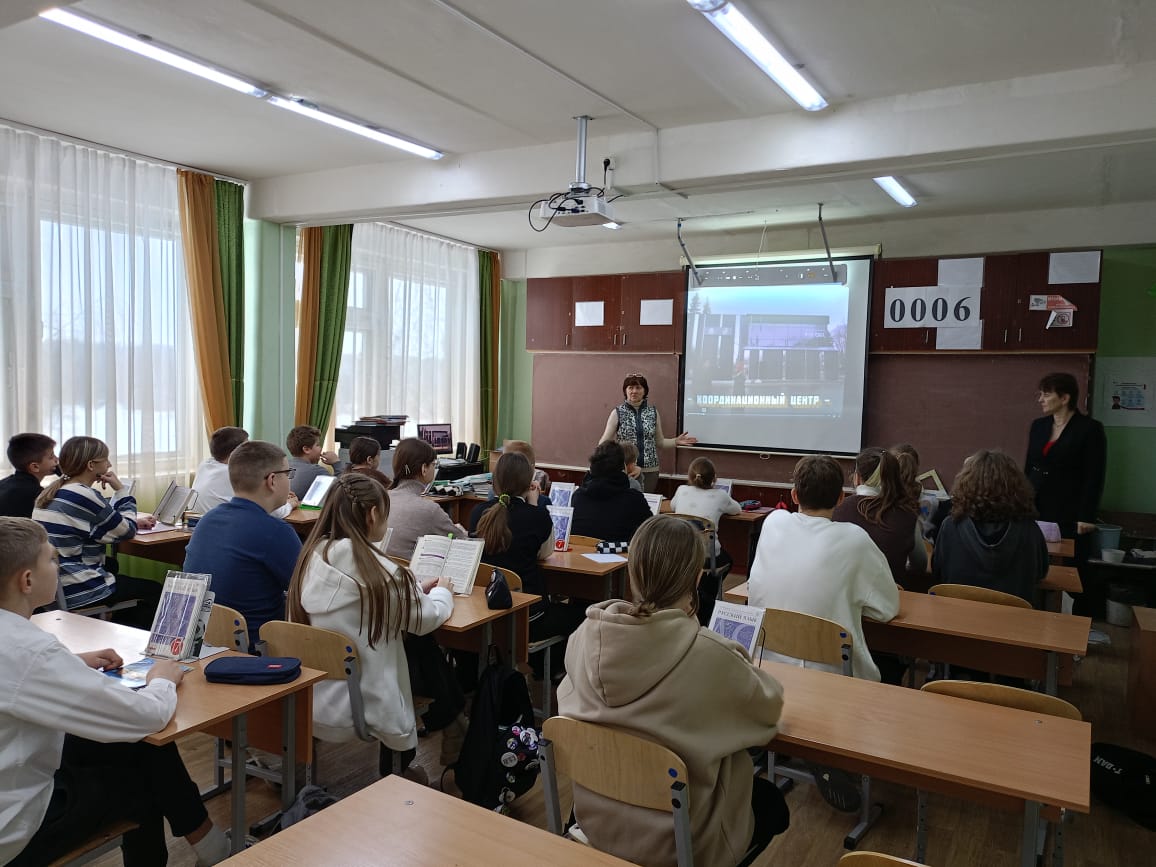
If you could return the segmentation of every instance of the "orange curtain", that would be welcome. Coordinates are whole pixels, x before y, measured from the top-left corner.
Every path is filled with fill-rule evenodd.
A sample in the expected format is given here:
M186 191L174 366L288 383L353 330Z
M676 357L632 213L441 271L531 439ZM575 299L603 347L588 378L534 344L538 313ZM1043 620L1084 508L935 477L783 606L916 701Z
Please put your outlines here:
M234 423L234 409L218 239L215 192L215 180L212 176L178 169L179 208L186 274L198 369L206 424L209 432Z
M295 399L295 426L309 423L312 398L315 386L320 310L321 261L323 244L323 227L308 227L301 230L303 271L301 297L298 318L298 345Z

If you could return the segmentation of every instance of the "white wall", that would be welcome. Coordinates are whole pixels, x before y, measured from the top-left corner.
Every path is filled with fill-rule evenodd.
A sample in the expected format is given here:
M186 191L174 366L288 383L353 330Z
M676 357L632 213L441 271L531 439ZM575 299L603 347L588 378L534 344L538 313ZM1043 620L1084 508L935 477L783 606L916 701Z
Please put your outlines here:
M1039 249L1085 248L1156 243L1156 201L1094 208L1075 208L1013 213L921 218L914 214L893 220L864 223L827 223L827 231L832 248L880 245L885 258L966 254ZM503 276L510 278L541 277L671 270L680 268L680 253L672 226L669 240L626 242L502 251ZM817 225L768 231L764 239L761 230L735 234L695 235L684 230L684 239L692 256L696 258L755 254L760 248L764 252L822 249L823 242Z

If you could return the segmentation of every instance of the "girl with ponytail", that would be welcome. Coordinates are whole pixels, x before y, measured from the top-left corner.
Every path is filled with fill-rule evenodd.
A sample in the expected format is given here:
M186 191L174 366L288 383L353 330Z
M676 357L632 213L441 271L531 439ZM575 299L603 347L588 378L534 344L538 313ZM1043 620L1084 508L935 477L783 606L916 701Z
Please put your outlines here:
M716 472L713 463L704 456L693 460L688 469L688 484L679 486L672 499L671 506L673 512L697 516L711 521L717 530L721 516L740 514L741 506L726 491L715 488ZM718 589L718 573L734 561L721 545L715 532L715 573L710 573L710 556L705 557L704 568L707 572L700 587L699 621L703 626L708 624L712 613Z
M325 498L321 514L303 548L291 581L287 598L288 620L340 632L356 643L361 661L361 685L366 723L371 734L380 741L379 772L384 776L392 770L393 751L403 751L403 767L407 767L415 755L417 732L405 633L426 637L452 616L453 598L447 579L431 579L419 584L410 570L389 560L378 547L386 534L391 501L381 483L359 472L338 475ZM346 683L328 680L315 686L314 715L315 734L323 740L346 741L354 738L353 717ZM446 697L433 695L435 702Z
M925 574L927 566L926 550L922 544L915 545L918 517L918 499L896 455L883 448L871 447L864 450L857 456L852 476L855 493L836 506L831 520L857 524L865 530L886 558L894 579L901 586L907 584L909 559L913 571Z
M472 512L470 523L471 534L485 541L484 563L513 571L522 578L524 592L540 595L544 599L530 609L529 635L532 642L559 634L568 635L582 620L582 609L576 606L549 601L544 577L538 565L539 561L547 559L553 551L553 526L548 511L538 505L538 490L532 486L533 468L524 455L506 451L497 462L493 476L495 499L478 505ZM562 671L562 649L564 642L551 647L553 671ZM530 660L536 675L540 678L543 662L542 655L534 655ZM484 565L480 573L488 580Z
M138 516L136 502L112 469L108 446L96 437L79 436L68 439L60 449L59 464L61 475L37 499L33 518L45 528L58 554L60 578L66 609L80 608L98 603L109 605L136 599L138 604L115 613L114 620L142 628L150 629L161 590L160 583L115 574L115 561L106 563L105 552L108 544L133 538L139 527L147 529L155 525L153 516ZM111 500L93 488L98 481L103 489L111 491Z

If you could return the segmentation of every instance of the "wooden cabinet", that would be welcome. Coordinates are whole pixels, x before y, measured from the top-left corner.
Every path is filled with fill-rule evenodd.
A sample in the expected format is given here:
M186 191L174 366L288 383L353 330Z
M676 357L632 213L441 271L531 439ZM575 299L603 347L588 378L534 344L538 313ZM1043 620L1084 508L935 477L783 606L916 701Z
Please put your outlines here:
M1048 284L1050 253L1046 252L995 254L984 257L984 283L981 296L980 317L983 322L982 352L1094 352L1097 347L1100 292L1100 283ZM890 287L932 286L937 284L939 258L881 260L876 262L873 275L870 352L933 352L936 346L936 330L928 328L884 329L886 290ZM1072 327L1047 329L1048 311L1028 310L1030 295L1062 295L1077 306Z
M527 310L526 347L532 351L605 351L682 353L685 322L686 285L684 271L672 271L554 278L534 278L527 281ZM670 301L670 324L641 325L644 303ZM577 325L577 304L601 305L602 324L598 325ZM592 307L585 310L594 314L597 309Z

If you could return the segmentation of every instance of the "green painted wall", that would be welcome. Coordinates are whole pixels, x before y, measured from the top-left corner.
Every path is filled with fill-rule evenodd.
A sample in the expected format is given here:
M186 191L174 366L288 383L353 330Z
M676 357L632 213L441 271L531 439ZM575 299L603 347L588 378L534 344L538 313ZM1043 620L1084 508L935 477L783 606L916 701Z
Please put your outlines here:
M526 280L502 280L499 353L498 435L499 443L509 439L531 440L533 367L532 356L526 349Z
M244 425L252 438L283 444L286 433L293 426L295 390L295 359L294 352L296 227L246 219L244 227L245 238L246 320Z
M1107 248L1103 255L1098 357L1156 357L1156 247ZM1109 451L1106 485L1102 505L1106 510L1156 513L1156 428L1142 428L1110 426L1105 422Z

